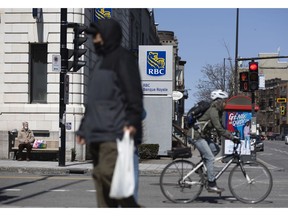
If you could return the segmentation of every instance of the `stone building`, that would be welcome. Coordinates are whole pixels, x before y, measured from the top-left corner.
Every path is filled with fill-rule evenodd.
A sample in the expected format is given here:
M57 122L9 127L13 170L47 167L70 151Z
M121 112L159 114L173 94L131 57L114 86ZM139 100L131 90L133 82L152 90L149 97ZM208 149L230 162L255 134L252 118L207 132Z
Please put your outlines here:
M277 98L285 98L287 101L288 95L287 96L288 76L288 62L282 61L276 58L274 59L265 59L259 60L259 74L264 75L265 79L265 89L260 90L256 92L257 102L259 105L260 109L257 115L257 122L262 130L262 132L280 134L281 138L286 134L288 134L288 129L287 102L277 102ZM276 57L280 55L277 53L260 53L258 57Z
M188 93L186 89L185 90L184 79L184 70L186 62L187 61L181 60L181 58L178 54L179 47L178 46L178 40L173 31L158 31L159 38L162 45L172 45L173 47L174 59L174 63L175 67L173 71L173 90L182 92L185 96L181 99L177 101L174 102L173 111L173 121L181 127L183 128L184 126L184 109L185 105L184 100L188 98Z
M28 121L32 130L45 130L49 131L49 136L44 139L58 142L59 138L59 73L52 71L52 55L60 53L60 9L39 9L36 17L32 17L32 8L20 9L0 9L0 127L0 159L8 158L9 154L8 149L8 131L15 129L19 130L23 121ZM84 58L87 61L86 66L76 73L69 73L69 104L67 105L66 120L68 124L66 136L66 159L70 160L72 149L76 149L76 159L81 160L85 160L86 156L86 147L76 145L74 133L77 130L84 111L84 105L86 98L86 89L90 70L95 63L96 58L90 42L89 41L84 45L88 50ZM138 44L159 44L159 41L155 24L153 10L143 9L109 9L111 12L111 17L117 20L121 23L123 30L123 46L129 49L137 55ZM68 22L75 22L87 25L92 21L97 21L96 12L97 9L70 8L68 11ZM72 48L73 35L71 28L67 35L68 48Z
M287 124L288 120L287 111L287 103L288 102L283 102L277 98L283 99L284 97L287 101L288 93L287 89L288 87L288 81L279 79L279 78L269 80L265 82L265 86L266 84L265 90L259 90L257 93L257 102L259 105L260 109L257 115L257 121L262 131L267 133L272 132L276 134L282 134L286 131L288 126Z

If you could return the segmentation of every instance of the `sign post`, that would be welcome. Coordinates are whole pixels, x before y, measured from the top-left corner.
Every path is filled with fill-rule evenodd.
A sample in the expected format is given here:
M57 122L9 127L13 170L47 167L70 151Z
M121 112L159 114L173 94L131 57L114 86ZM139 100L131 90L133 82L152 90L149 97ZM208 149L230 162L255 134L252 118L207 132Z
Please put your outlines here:
M182 92L177 91L173 91L172 96L173 100L176 101L177 101L183 98L183 96L184 96Z

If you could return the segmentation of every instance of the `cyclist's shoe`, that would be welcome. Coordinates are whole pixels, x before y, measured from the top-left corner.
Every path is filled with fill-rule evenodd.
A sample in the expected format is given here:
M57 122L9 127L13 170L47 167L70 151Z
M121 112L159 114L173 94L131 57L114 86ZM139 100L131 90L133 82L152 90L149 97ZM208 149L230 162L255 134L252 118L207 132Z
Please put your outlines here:
M216 183L215 181L211 182L208 182L207 191L209 192L220 193L224 191L224 188L219 188Z

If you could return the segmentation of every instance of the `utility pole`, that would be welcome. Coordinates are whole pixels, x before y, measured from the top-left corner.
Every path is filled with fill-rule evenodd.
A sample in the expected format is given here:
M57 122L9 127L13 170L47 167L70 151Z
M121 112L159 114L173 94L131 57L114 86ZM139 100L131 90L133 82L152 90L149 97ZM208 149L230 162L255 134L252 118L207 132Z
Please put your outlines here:
M224 87L223 86L224 90L223 88L224 92L226 88L225 84L226 86L225 80L226 82L226 71L225 58L224 59L223 68L224 76L223 74L224 78L224 83L223 81Z
M237 8L236 13L236 39L235 56L235 66L234 83L234 95L237 95L238 93L238 59L237 61L238 55L238 38L239 22L239 8Z
M59 146L59 166L65 166L65 162L66 142L66 105L64 100L65 96L65 79L68 69L68 63L67 58L68 60L67 43L67 8L61 8L61 12L60 41L61 66L59 92L60 93L59 98L59 130L60 138L59 136L60 141Z

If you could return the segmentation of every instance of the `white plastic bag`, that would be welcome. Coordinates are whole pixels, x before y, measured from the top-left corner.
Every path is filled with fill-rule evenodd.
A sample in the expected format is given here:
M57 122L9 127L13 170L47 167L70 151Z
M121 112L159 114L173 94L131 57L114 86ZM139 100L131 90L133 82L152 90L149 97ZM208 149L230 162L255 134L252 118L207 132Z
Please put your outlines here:
M129 132L125 132L122 140L117 139L117 145L118 155L113 175L111 187L109 196L112 198L116 199L120 199L129 197L133 195L134 193L135 184L134 167L134 141L130 136Z

